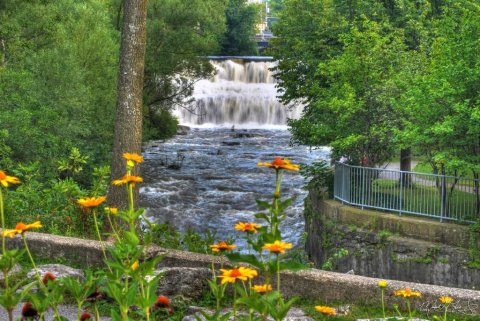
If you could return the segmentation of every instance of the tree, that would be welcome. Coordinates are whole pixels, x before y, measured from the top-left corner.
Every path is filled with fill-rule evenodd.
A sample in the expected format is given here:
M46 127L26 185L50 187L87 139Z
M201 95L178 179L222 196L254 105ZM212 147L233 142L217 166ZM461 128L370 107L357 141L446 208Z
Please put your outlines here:
M396 85L392 80L404 63L404 55L405 49L402 34L390 30L388 25L382 25L364 18L359 28L352 26L349 32L341 35L340 40L344 51L336 57L325 62L321 62L316 70L317 74L326 80L326 86L317 90L317 96L306 104L301 120L289 120L293 136L301 143L314 141L318 145L328 145L332 147L332 158L336 159L346 155L352 163L370 166L381 164L390 158L395 150L394 139L394 128L399 124L391 101L398 94Z
M121 157L125 152L141 154L142 133L143 85L146 39L147 0L125 0L123 4L123 13L124 11L119 67L118 86L114 141L111 171L111 177L117 179L125 174L125 160ZM126 200L123 188L115 187L111 187L108 196L109 203L117 206L122 207L126 204Z
M242 56L249 55L257 55L258 53L256 44L254 40L255 32L255 26L259 12L259 8L254 5L246 3L246 0L229 0L225 13L226 16L227 30L220 41L221 46L220 55L227 55Z
M0 69L0 127L8 132L4 142L12 149L11 157L16 162L28 163L37 160L41 160L43 177L47 180L55 176L57 160L66 156L74 146L94 160L89 163L90 168L106 162L110 157L112 133L116 75L115 64L118 56L117 33L112 28L107 6L104 1L90 0L81 3L73 0L43 1L33 1L5 0L0 9L0 55L2 62ZM90 170L87 170L83 180L86 181Z
M149 1L147 25L147 43L145 69L144 98L144 127L145 138L156 139L162 138L165 129L175 131L175 126L168 126L173 122L169 113L174 107L188 108L193 90L193 86L198 80L212 76L213 68L206 57L219 50L218 40L225 31L225 0L193 0L189 1L177 0L156 0Z

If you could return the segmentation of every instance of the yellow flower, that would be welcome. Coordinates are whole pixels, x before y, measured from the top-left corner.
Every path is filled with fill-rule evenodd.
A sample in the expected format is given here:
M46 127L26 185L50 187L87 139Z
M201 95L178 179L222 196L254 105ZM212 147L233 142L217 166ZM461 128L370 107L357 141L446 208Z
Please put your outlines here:
M384 289L388 286L387 281L383 280L381 280L378 282L378 286L383 289Z
M420 292L412 291L412 290L407 288L407 289L398 290L393 292L393 294L397 296L401 296L405 298L416 297L420 297L421 295L421 293Z
M240 280L245 281L254 277L258 275L257 271L253 269L242 267L238 267L240 268L236 268L229 270L224 269L220 269L221 273L223 274L217 277L222 278L221 284L230 283L234 283L238 280Z
M96 207L102 203L106 200L106 197L104 196L100 197L97 197L85 198L77 200L77 203L84 207L86 207L91 208Z
M453 298L448 296L441 296L439 299L439 300L442 304L447 305L453 302Z
M292 243L290 243L282 242L277 240L273 243L266 243L262 248L270 251L276 254L280 253L284 253L286 249L288 249L292 248Z
M4 187L8 187L10 182L10 184L20 184L20 180L16 177L12 176L8 176L5 172L0 170L0 184L4 186Z
M131 269L134 270L138 269L139 265L139 263L137 259L131 266Z
M221 241L217 244L210 245L210 249L211 248L213 252L226 251L233 250L237 246L233 244L230 245L225 242L226 241Z
M257 163L257 166L263 166L276 169L277 170L282 169L298 171L299 169L299 165L297 164L291 164L290 160L286 158L282 160L281 157L275 157L275 159L270 163L261 162Z
M133 186L135 186L136 183L140 183L143 182L143 178L138 176L130 175L125 175L121 178L123 179L115 180L114 179L113 184L119 186L119 185L123 185L128 183L132 185Z
M265 293L273 290L271 284L265 284L263 285L254 285L252 289L258 293Z
M110 207L105 207L105 211L111 214L116 215L118 214L118 208Z
M128 161L126 162L131 161L137 164L142 163L144 159L143 156L139 155L135 153L125 153L124 152L123 157Z
M319 312L324 315L336 315L336 309L330 307L324 306L315 306L315 309Z
M263 227L255 223L247 223L239 222L239 223L235 225L235 229L239 231L254 233L258 231L256 230Z
M4 237L8 236L11 238L17 234L21 234L34 228L41 228L42 226L40 221L35 221L34 223L30 224L25 224L22 222L17 223L15 229L7 230L3 231L3 233L2 233Z

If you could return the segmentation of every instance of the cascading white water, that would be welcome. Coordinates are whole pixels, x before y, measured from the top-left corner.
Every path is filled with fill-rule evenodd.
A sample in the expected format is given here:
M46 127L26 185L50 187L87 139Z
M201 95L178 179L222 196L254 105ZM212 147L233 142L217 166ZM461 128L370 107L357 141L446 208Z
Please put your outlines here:
M300 118L301 106L296 106L288 108L277 100L277 90L275 86L275 81L271 69L276 62L270 61L249 61L241 59L227 59L225 60L211 60L217 72L211 80L201 80L195 86L193 95L195 99L194 106L196 112L192 113L185 109L179 109L176 114L181 124L195 127L200 126L204 127L233 126L237 128L259 128L285 126L288 118Z

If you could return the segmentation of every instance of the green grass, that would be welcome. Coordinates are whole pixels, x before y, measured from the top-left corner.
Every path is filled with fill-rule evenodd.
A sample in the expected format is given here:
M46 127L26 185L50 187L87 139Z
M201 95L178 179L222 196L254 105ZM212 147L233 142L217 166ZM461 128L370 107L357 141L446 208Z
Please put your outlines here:
M412 183L412 186L400 188L398 180L386 179L377 179L372 182L371 190L365 193L371 197L367 199L362 199L362 190L356 190L357 198L352 200L353 203L365 204L376 207L388 208L395 212L399 212L401 210L405 212L417 212L441 217L441 196L439 190L435 187L426 186L419 182ZM457 220L468 220L472 221L476 220L476 195L473 193L461 191L454 189L452 193L448 188L447 195L447 217Z

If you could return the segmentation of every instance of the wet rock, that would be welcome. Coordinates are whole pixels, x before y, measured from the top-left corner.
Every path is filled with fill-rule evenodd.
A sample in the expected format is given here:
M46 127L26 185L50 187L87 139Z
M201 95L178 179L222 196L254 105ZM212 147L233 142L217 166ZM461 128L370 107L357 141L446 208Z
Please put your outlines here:
M182 125L177 125L177 133L175 134L180 135L187 135L190 131L190 127Z
M73 268L65 265L59 264L46 264L38 266L38 271L41 277L48 272L52 273L56 278L69 277L74 277L80 280L84 281L84 273L82 270ZM27 273L27 278L33 279L35 275L35 270L33 269Z
M255 137L255 135L251 133L243 132L241 133L236 133L231 136L234 138L250 138Z
M240 145L240 142L234 141L223 141L222 144L228 146L236 146Z
M158 294L174 297L177 296L181 296L185 298L194 299L201 298L203 294L208 288L208 279L210 279L212 274L211 270L207 268L197 268L175 267L168 267L156 271L156 273L160 273L164 275L160 280L158 290Z

